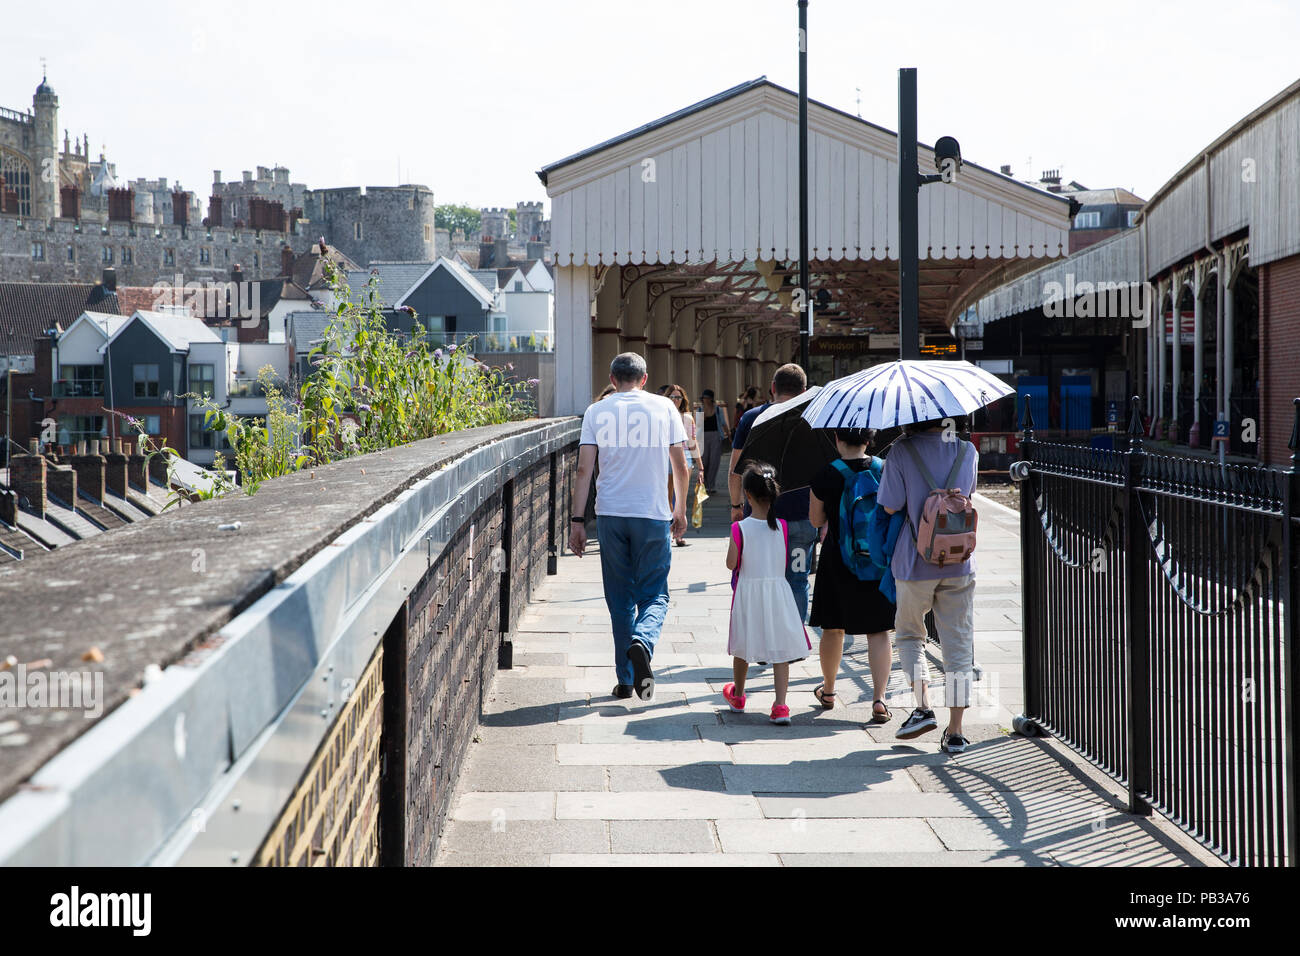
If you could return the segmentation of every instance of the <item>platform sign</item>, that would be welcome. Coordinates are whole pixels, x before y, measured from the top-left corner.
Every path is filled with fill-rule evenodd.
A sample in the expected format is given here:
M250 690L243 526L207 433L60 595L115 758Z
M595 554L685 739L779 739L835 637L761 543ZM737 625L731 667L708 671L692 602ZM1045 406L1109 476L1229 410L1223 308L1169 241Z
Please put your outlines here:
M1229 430L1230 422L1225 419L1220 419L1215 421L1213 431L1212 442L1229 442Z
M1107 414L1107 421L1108 431L1113 432L1118 431L1119 419L1119 401L1112 400L1108 403Z

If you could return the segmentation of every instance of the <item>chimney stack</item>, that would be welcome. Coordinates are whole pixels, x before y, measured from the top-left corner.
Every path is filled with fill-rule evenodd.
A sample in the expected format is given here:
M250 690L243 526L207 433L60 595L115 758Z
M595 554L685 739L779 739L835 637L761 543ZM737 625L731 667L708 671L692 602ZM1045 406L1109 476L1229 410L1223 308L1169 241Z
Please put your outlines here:
M102 272L102 285L105 292L116 292L117 286L117 280L115 268L111 267L105 267Z
M89 442L80 442L77 455L72 456L71 467L75 472L79 489L94 500L102 503L104 497L106 484L106 461L99 453L99 441L93 440Z
M47 510L47 482L46 461L43 456L30 454L11 456L9 485L18 495L27 499L32 513L43 519Z
M114 439L113 444L113 450L102 449L105 453L104 457L105 465L104 471L106 489L119 497L125 498L128 484L128 458L122 451L122 439ZM107 445L107 441L101 442L101 446Z

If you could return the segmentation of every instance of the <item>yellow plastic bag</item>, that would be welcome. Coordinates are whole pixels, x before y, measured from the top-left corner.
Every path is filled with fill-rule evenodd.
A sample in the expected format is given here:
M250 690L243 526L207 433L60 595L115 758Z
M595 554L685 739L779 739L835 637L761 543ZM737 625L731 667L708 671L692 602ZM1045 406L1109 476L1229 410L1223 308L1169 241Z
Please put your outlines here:
M702 526L703 516L703 503L709 497L703 485L699 483L696 487L692 508L691 523L692 527L697 529Z

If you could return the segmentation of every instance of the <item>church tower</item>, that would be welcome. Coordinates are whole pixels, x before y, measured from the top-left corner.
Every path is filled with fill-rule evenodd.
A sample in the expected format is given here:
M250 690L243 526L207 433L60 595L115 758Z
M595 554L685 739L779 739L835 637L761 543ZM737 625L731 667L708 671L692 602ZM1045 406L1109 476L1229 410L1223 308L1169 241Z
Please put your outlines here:
M44 78L33 96L34 140L31 152L33 171L32 196L33 200L32 209L34 218L47 220L59 216L59 160L57 131L58 97Z

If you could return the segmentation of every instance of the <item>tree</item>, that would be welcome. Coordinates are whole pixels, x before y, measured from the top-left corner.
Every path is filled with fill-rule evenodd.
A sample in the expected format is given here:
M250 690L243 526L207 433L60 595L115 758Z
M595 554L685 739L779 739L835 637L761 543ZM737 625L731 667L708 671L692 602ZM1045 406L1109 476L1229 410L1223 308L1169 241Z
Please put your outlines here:
M452 233L461 228L466 236L471 235L479 230L481 217L479 211L475 208L463 205L451 204L444 204L435 206L435 224L437 228L444 228Z

